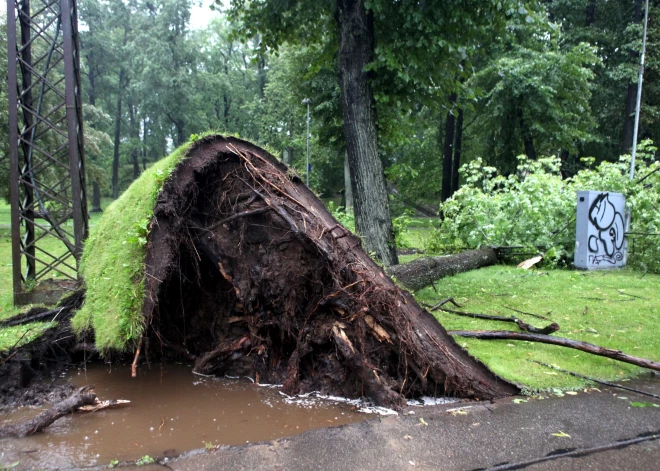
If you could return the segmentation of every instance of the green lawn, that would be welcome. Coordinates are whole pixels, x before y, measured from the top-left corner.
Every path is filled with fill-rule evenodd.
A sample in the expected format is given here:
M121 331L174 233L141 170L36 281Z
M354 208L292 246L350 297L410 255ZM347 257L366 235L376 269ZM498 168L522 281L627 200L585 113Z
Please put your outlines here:
M494 266L462 274L436 282L437 293L430 287L416 293L417 300L431 304L451 295L465 311L504 316L517 315L526 322L539 327L545 326L550 322L513 312L504 306L549 317L562 327L554 335L588 342L623 351L630 354L660 361L660 337L657 332L660 319L660 276L625 270L590 272L563 270L540 271L534 270L527 271L506 266ZM457 341L499 375L533 390L557 387L569 389L585 386L583 381L528 361L534 359L600 379L620 379L633 377L643 372L641 368L567 348L528 342L496 340L488 341L456 337ZM436 316L447 330L517 330L513 324L462 317L437 311Z
M13 307L12 268L11 254L10 213L10 207L5 201L0 201L0 320L28 310L30 306ZM31 340L51 324L37 323L26 325L0 329L0 351L10 348L21 338L21 344ZM66 248L58 241L51 237L43 239L42 248L57 256L65 252ZM90 227L94 227L102 214L92 213L90 220ZM104 209L110 203L109 199L102 201ZM36 264L38 270L40 264Z

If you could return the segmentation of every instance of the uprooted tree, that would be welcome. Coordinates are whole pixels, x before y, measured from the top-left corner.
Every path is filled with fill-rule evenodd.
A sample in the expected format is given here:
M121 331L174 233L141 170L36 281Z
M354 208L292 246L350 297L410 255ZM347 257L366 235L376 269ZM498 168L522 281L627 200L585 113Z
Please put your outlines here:
M136 353L163 352L164 356L184 358L194 364L194 371L201 374L249 376L262 383L281 383L287 395L315 390L352 397L368 396L381 406L402 407L406 398L423 394L444 394L485 399L517 393L518 388L493 374L452 339L434 317L419 306L408 292L400 290L362 248L360 239L343 228L298 177L265 151L240 139L211 136L194 142L164 183L153 210L144 264L144 300L141 311L144 328L139 341L133 344ZM92 288L88 279L88 298Z

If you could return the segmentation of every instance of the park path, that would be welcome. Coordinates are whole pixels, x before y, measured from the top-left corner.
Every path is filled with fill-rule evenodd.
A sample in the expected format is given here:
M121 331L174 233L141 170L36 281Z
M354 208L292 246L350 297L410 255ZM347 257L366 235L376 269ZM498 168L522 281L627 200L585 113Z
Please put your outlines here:
M410 407L398 416L377 417L363 422L339 427L313 430L295 437L237 447L226 447L213 451L197 450L175 459L148 466L137 467L122 465L121 469L149 471L253 470L257 471L368 470L468 470L487 469L503 463L516 463L571 449L583 449L606 445L655 433L660 437L660 408L651 405L660 401L630 392L603 387L560 397L548 395L545 399L531 398L507 398L492 402L457 403L420 408ZM660 469L660 440L652 440L637 444L577 457L556 459L518 469L538 471L565 470L631 470L640 471ZM2 462L20 461L20 469L65 469L67 464L54 462L40 463L38 450L22 450L16 446L13 456L4 456ZM622 383L660 395L660 376ZM646 403L646 407L636 407L630 403Z
M199 471L207 469L288 471L303 470L465 470L486 469L505 462L514 463L541 457L560 450L594 447L631 439L654 432L660 434L660 407L635 407L630 403L651 403L660 401L628 392L605 387L562 397L551 396L542 400L529 398L525 403L508 398L492 403L470 403L407 409L414 414L381 418L337 428L315 430L290 439L188 455L166 464L174 471ZM660 470L660 440L652 440L623 448L594 453L579 457L557 459L529 466L527 470ZM660 378L623 383L660 395Z

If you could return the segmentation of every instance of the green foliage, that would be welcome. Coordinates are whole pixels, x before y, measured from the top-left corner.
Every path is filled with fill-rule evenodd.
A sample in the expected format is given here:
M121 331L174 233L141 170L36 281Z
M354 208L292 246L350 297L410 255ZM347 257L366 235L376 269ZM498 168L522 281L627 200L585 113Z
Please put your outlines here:
M342 226L350 231L350 232L355 233L355 219L354 214L350 211L346 211L344 207L336 207L333 201L331 201L327 204L327 208Z
M149 233L150 218L146 218L135 222L133 226L133 230L130 234L129 238L124 243L129 243L136 244L140 246L145 246L147 242L147 237ZM158 185L162 186L162 181L157 178L156 181Z
M205 450L208 451L212 451L216 448L211 441L204 441Z
M81 263L81 272L87 288L85 305L76 314L72 322L77 332L92 328L95 334L96 346L101 351L112 349L122 350L136 342L144 328L141 309L143 301L145 244L156 198L165 180L184 156L190 144L186 144L169 156L155 164L140 176L122 196L107 208L98 224L92 231L86 244ZM128 233L128 238L120 236Z
M575 152L580 144L594 139L592 133L596 124L590 111L591 83L594 78L593 68L600 63L594 47L584 42L568 50L560 49L557 42L536 41L528 47L516 45L473 76L468 84L472 87L485 90L485 95L478 101L476 125L480 128L481 147L474 150L486 155L490 164L498 164L499 168L509 171L515 166L515 156L524 151L547 155L560 150Z
M544 246L546 262L555 265L574 253L576 192L582 190L619 192L626 195L632 218L631 232L660 233L660 172L651 173L660 166L654 158L655 149L649 141L640 144L636 167L637 179L649 176L640 183L629 179L630 156L623 155L617 163L604 162L595 167L581 170L572 179L561 179L559 159L552 157L531 161L524 156L519 156L516 171L505 177L478 159L464 166L461 170L466 184L439 208L446 215L443 223L433 232L428 249L451 245L461 245L466 247L519 245L531 247ZM629 263L642 269L660 273L660 250L653 239L640 239L635 245L635 251L629 259ZM585 163L593 163L594 159L584 159Z
M571 219L571 208L575 208L575 195L564 187L559 170L559 161L555 157L531 161L524 156L518 156L519 163L516 172L506 177L498 174L495 168L484 165L481 159L474 160L462 168L466 184L440 207L446 219L432 237L434 244L455 245L459 242L466 247L476 247L480 245L495 245L554 246L559 233L563 238L561 247L567 246L571 236L558 231Z
M409 229L408 229L412 222L413 211L405 210L401 215L393 218L392 221L396 245L397 248L403 249L412 247L412 241L410 240Z
M660 405L656 404L657 403L645 402L629 402L630 406L635 407L642 408L649 407L660 408Z
M156 460L148 455L144 455L144 456L137 460L136 463L137 466L141 466L154 463L155 461Z

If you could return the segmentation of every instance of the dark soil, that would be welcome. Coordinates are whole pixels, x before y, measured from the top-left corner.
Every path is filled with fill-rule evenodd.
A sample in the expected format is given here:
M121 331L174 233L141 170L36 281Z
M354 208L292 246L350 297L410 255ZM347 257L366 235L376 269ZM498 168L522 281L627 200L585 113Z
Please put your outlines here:
M67 397L73 392L74 387L58 377L66 368L83 359L85 355L80 349L81 344L72 332L69 321L73 311L81 305L84 295L83 291L75 293L61 301L57 309L35 308L4 322L11 325L28 322L36 316L51 312L53 313L37 320L48 321L57 315L58 324L33 341L16 349L12 349L0 355L0 410L7 410L22 406L32 406L58 402ZM86 356L91 356L88 352Z
M492 374L487 368L459 347L431 315L419 307L409 293L399 290L361 248L361 241L341 227L311 191L270 154L242 140L215 136L196 143L165 184L157 202L147 248L144 313L148 328L142 351L150 355L178 356L195 362L195 371L202 374L246 375L265 383L282 383L287 395L314 390L351 397L368 396L381 406L402 407L406 398L423 394L444 394L485 399L517 393L517 388Z

